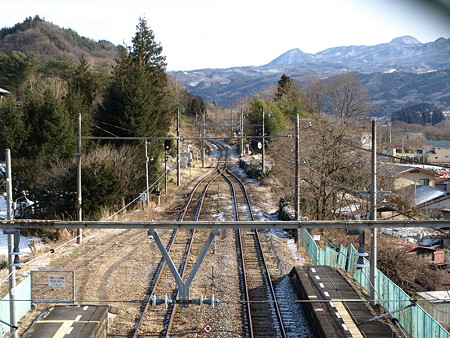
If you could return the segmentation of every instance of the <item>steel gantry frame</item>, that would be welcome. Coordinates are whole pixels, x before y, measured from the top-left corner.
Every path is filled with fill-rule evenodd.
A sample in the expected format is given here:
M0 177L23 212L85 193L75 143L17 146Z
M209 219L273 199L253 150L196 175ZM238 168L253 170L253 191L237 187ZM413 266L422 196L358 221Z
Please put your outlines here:
M370 229L393 227L423 227L439 229L450 228L450 220L441 221L415 220L401 220L379 221L375 220L359 221L244 221L176 221L157 222L153 221L147 222L113 221L69 221L47 220L12 220L0 221L0 228L9 231L15 231L19 233L20 229L42 229L46 228L59 229L76 229L82 231L82 229L147 229L149 234L155 241L175 280L179 290L179 300L173 299L157 299L155 294L153 301L153 306L163 304L167 307L171 303L179 303L183 306L189 306L189 304L210 305L214 306L214 295L209 299L189 299L189 293L190 286L215 236L219 234L219 229L269 229L273 228L282 229L317 228L372 228ZM204 245L186 282L183 281L171 259L170 255L161 240L156 229L200 229L209 230L210 234Z
M147 230L158 229L205 229L209 230L230 229L285 229L318 228L350 228L355 229L370 228L380 228L417 227L437 229L450 229L450 220L348 220L326 221L305 221L301 220L297 221L144 221L140 222L124 221L72 221L50 220L21 219L13 220L0 220L0 229L51 229L143 229Z

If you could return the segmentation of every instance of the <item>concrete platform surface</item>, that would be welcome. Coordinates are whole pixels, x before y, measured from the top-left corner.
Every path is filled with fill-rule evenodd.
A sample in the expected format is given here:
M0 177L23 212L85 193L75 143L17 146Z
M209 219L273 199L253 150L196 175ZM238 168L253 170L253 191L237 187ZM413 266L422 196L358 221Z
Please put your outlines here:
M91 338L106 337L106 332L107 334L109 306L85 305L80 306L55 306L50 309L47 314L35 322L26 337L33 338L66 338L75 337L82 338L87 337Z

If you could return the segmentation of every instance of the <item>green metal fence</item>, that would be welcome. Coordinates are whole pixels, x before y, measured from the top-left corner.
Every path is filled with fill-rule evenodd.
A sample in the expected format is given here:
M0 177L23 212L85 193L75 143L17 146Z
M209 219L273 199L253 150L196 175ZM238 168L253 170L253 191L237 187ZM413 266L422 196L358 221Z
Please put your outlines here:
M368 292L370 292L370 284L368 276L365 271L370 271L370 261L364 259L366 269L356 269L353 263L357 260L355 254L357 251L352 244L349 249L341 246L337 249L326 246L324 249L319 248L306 229L299 229L299 244L305 248L314 265L328 265L348 271L359 284ZM412 337L423 338L450 338L450 333L422 308L418 304L395 313L393 316L397 318L402 328L406 332ZM381 272L377 269L377 298L387 311L394 311L411 304L411 297Z

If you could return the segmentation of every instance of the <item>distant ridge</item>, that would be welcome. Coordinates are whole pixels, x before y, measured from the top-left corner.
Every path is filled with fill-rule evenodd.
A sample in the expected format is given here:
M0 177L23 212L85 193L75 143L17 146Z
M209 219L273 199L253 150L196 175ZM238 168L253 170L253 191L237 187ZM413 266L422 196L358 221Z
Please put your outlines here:
M444 108L450 108L450 38L440 38L433 42L422 43L412 36L393 38L390 42L371 46L346 46L329 48L315 54L304 53L300 48L290 49L265 65L254 67L235 67L227 69L200 69L189 71L172 72L173 76L185 85L189 91L221 106L231 107L245 97L249 97L265 90L276 84L284 72L301 86L307 78L315 77L324 78L344 72L353 72L367 88L371 98L378 108L376 115L387 115L407 105L424 102L429 102Z
M299 65L304 64L310 62L314 60L314 55L305 53L298 48L296 48L288 51L284 53L266 65L264 66L275 66L289 64L289 65L293 64L297 64Z
M393 39L391 42L370 46L346 46L329 48L315 54L308 54L303 52L299 49L292 49L281 55L262 67L268 67L284 65L308 65L312 67L316 67L331 66L338 67L344 64L350 69L362 71L383 71L394 68L399 69L404 69L416 71L425 71L443 68L450 67L450 39L441 38L433 42L423 44L415 38L411 36L404 36Z

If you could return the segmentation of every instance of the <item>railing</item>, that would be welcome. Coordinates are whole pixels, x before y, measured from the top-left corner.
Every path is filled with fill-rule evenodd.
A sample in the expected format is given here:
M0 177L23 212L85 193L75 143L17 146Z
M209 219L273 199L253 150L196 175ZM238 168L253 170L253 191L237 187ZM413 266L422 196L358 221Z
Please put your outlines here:
M370 285L368 276L365 271L370 271L370 261L364 259L366 269L356 269L353 263L357 260L355 254L358 251L351 245L349 249L341 246L337 249L326 246L324 249L319 248L309 233L306 229L299 229L299 244L305 247L307 253L315 265L328 265L333 267L342 269L350 273L357 282L368 292L370 292ZM416 305L402 310L392 315L398 319L402 328L412 337L450 338L450 333L441 325L419 305ZM387 311L391 312L406 306L412 304L411 297L382 273L380 270L377 270L377 298Z

